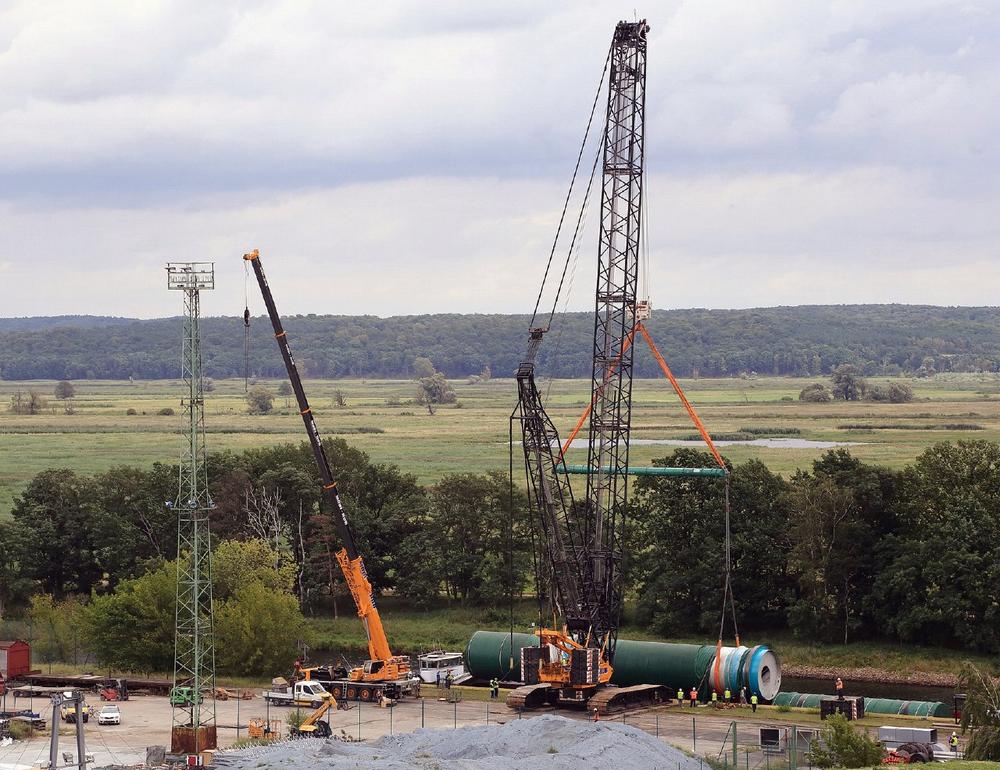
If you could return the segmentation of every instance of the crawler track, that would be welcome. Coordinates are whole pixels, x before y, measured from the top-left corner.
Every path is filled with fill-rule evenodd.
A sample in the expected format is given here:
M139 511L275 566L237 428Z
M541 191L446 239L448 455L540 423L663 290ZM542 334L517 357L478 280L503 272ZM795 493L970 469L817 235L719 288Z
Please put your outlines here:
M534 709L551 702L550 697L557 694L547 682L538 684L524 685L509 692L505 701L508 707L514 709Z
M599 714L605 714L624 711L633 708L641 708L660 702L668 701L670 697L666 688L662 686L645 684L626 687L604 686L597 691L587 702L587 707L589 711L597 710Z

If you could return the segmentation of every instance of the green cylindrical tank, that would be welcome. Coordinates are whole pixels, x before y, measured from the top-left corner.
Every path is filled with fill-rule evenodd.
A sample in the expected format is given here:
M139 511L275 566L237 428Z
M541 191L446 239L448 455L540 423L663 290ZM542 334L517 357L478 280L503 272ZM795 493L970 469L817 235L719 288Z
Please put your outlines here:
M792 707L797 706L799 695L799 692L789 691L787 692L779 692L773 701L773 705L778 706L785 706Z
M496 678L506 681L520 679L520 651L522 647L537 646L537 637L532 634L483 631L476 631L470 639L464 654L467 670L475 677L486 680ZM513 640L513 654L510 652Z
M705 696L711 690L716 649L714 645L673 644L619 639L617 643L612 681L615 685L657 684L664 685L672 691L680 689L686 692L697 686ZM749 695L757 694L762 700L771 701L777 693L780 685L780 666L776 656L766 645L750 648L724 648L719 672L720 692L729 688L734 695L745 685ZM467 669L476 678L520 679L520 651L522 647L537 645L535 635L504 632L476 631L464 651Z
M909 701L885 698L865 698L865 713L893 715L928 716L946 718L952 716L952 709L946 704L941 702L919 701ZM832 697L827 695L792 692L779 692L772 702L777 706L787 705L793 707L809 708L818 709L823 698Z
M619 640L616 648L612 682L620 686L628 686L648 683L663 684L674 690L680 688L686 691L703 684L702 678L715 657L715 646L684 644L667 644L651 642Z

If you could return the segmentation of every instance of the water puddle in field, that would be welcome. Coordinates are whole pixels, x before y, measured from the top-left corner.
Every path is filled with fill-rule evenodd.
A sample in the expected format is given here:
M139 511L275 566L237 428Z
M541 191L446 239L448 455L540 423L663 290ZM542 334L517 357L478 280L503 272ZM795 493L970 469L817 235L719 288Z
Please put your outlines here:
M777 449L828 449L863 445L869 442L833 441L812 440L799 438L759 438L744 440L718 440L713 442L717 447L736 446L747 446ZM704 447L704 442L700 439L655 439L633 438L629 441L632 446L653 445ZM576 438L572 443L570 448L576 449L588 447L587 439Z

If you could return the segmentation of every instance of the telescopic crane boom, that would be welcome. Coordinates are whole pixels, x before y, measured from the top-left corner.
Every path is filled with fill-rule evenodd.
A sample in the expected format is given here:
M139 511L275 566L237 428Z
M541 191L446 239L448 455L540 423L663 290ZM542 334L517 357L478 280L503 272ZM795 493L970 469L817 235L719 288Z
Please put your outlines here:
M370 659L362 666L351 671L347 679L357 682L375 682L407 679L411 670L408 656L394 656L390 648L376 604L370 582L324 449L319 431L314 418L284 330L260 261L258 249L243 256L252 265L274 332L321 477L323 498L331 515L342 546L335 555L364 627L367 639Z

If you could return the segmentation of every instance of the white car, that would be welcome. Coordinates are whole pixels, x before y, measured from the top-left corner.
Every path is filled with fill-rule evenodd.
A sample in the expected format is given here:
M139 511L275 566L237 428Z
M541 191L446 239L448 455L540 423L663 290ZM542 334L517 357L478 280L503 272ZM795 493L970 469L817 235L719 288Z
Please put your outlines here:
M119 707L113 704L109 704L102 707L98 715L98 725L121 725L121 715Z

